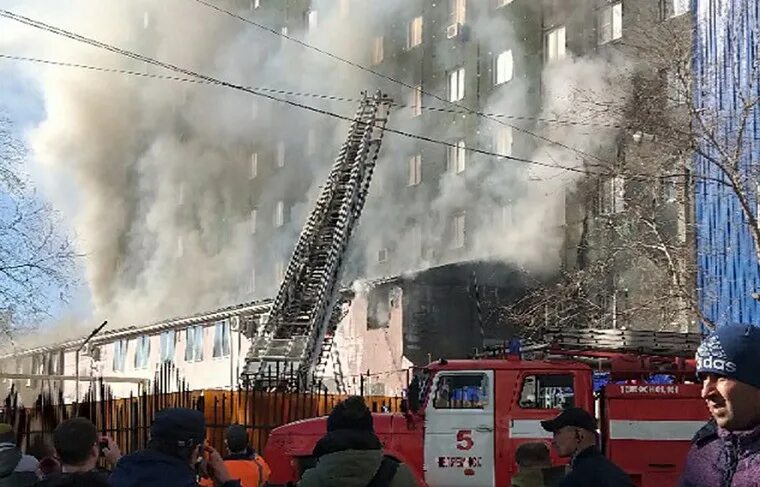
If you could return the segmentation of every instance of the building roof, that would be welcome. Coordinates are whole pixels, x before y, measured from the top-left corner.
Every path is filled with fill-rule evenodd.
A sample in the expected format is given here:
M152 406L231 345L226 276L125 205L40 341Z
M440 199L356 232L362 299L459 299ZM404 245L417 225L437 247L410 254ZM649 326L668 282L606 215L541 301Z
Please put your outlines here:
M90 343L95 344L130 338L142 335L159 333L168 330L225 319L234 316L250 314L262 314L268 311L272 303L272 299L266 299L235 305L207 312L155 322L147 325L132 325L102 332L91 339ZM83 345L87 337L83 336L78 338L16 351L10 354L0 355L0 359L33 355L53 351L74 349Z

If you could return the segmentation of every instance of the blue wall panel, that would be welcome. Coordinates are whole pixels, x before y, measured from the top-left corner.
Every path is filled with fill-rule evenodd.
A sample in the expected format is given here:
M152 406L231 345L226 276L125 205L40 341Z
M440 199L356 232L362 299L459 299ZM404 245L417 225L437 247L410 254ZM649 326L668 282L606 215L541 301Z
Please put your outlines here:
M719 325L734 323L749 324L760 324L760 303L751 297L753 292L760 292L760 268L755 253L754 243L738 200L731 189L711 178L725 181L725 176L716 165L698 154L695 158L695 211L697 230L698 285L701 308L707 317ZM694 98L695 106L706 114L702 118L715 119L720 146L729 146L737 140L738 123L741 119L742 96L760 97L760 71L753 71L753 63L760 63L756 52L760 38L760 2L756 0L693 0L695 30L693 60ZM755 107L750 117L742 150L742 167L746 174L751 161L760 164L760 109ZM747 188L752 196L752 212L756 207L756 181L748 181ZM713 156L720 157L715 144L704 143L703 150Z

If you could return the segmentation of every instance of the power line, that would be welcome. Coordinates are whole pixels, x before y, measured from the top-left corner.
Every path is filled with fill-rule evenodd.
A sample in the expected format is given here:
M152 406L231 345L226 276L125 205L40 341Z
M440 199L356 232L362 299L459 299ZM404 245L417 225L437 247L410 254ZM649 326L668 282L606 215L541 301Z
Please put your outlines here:
M261 91L199 73L105 43L2 9L0 9L0 17L4 17L24 24L39 29L133 59L169 70L181 73L196 79L201 82L241 91L316 113L352 123L353 118L261 92ZM467 151L498 158L547 168L564 170L570 172L598 176L612 176L617 174L611 171L599 172L557 164L551 164L494 152L472 147L464 147ZM457 144L386 127L384 131L409 138L453 148L460 148ZM658 180L684 177L683 173L659 176L654 176L647 174L629 174L625 175L631 179Z
M212 83L195 78L189 78L130 70L119 68L113 68L84 64L5 54L0 54L0 59L4 59L88 70L98 72L121 74L153 79L157 79L208 85L217 85ZM574 126L622 129L627 128L621 125L589 123L569 120L534 117L496 113L487 113L491 117L525 121L535 121L547 124L568 125ZM258 91L291 96L307 97L331 101L359 103L360 99L335 95L293 91L263 87L245 86L247 88ZM452 114L470 114L465 110L455 110L438 107L419 106L420 110ZM391 105L398 109L415 108L411 105L395 103Z
M512 128L548 143L576 153L590 159L594 159L609 166L610 162L571 146L554 140L521 127L507 123L478 110L467 107L416 87L396 78L367 67L326 50L312 45L301 40L230 11L204 0L193 0L198 3L219 12L296 43L304 47L343 63L385 79L410 89L415 89L423 94L450 105L466 110L468 114L472 114Z

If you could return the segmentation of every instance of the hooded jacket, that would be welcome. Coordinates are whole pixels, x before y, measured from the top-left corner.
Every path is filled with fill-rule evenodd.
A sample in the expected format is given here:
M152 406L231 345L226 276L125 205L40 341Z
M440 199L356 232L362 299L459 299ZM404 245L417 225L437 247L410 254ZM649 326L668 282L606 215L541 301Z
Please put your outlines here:
M155 450L147 449L122 457L117 464L108 481L112 487L198 487L195 473L189 464L180 459ZM223 483L222 487L240 487L240 482L236 480Z
M24 455L16 445L11 443L2 443L0 446L0 487L24 487L33 485L39 480L36 473L37 463L36 459L27 455Z
M679 483L679 487L753 487L760 486L760 425L751 430L738 432L730 432L719 427L713 420L698 431L693 440L691 449L687 457L685 468Z
M337 430L328 433L316 444L313 455L318 458L316 466L304 473L302 479L296 484L300 487L366 487L376 475L384 458L381 442L372 431L350 430ZM405 464L399 464L389 487L417 487L416 482L411 472Z

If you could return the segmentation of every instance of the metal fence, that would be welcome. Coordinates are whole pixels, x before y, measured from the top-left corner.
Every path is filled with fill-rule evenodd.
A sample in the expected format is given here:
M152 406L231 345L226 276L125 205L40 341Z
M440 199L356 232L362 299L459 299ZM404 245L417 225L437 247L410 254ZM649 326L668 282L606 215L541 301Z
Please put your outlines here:
M320 387L301 392L268 391L245 388L233 391L211 390L191 390L172 365L167 365L159 373L150 387L141 387L137 393L126 398L114 398L108 386L100 381L91 382L89 391L80 404L65 404L61 395L41 394L33 405L24 407L18 404L18 394L13 390L6 399L0 417L0 421L11 424L15 428L18 443L26 452L40 458L53 454L52 433L56 426L66 419L78 416L91 419L101 433L112 437L125 454L145 447L149 439L149 430L157 412L165 408L178 407L192 408L203 412L207 422L207 438L212 445L222 451L226 426L235 423L246 426L253 447L262 452L272 429L290 422L326 415L345 395L330 394ZM364 398L373 412L397 412L400 408L400 397L369 396Z

